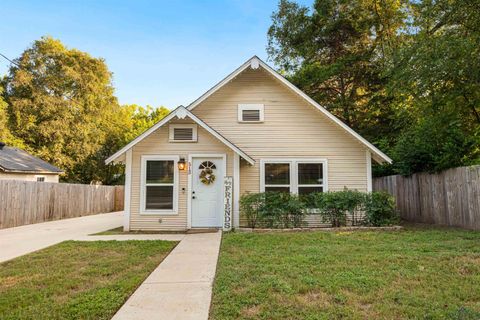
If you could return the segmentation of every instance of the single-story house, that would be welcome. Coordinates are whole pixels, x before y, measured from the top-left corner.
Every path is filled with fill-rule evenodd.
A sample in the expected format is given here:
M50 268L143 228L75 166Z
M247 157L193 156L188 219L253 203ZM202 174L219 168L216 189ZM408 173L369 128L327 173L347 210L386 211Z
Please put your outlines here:
M207 228L239 226L244 222L238 207L241 194L265 191L284 191L302 194L317 192L341 190L346 188L367 192L372 190L371 162L391 162L390 158L308 96L261 60L255 55L187 107L180 106L109 158L105 163L124 163L126 169L124 230L187 230L193 228Z
M63 173L62 170L18 148L6 146L4 142L0 142L0 180L18 180L27 181L48 182L59 183L59 175Z

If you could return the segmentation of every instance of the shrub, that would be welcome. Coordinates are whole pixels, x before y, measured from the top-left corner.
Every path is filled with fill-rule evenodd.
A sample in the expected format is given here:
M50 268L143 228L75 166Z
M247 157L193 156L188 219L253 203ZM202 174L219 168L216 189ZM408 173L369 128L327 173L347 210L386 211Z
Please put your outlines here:
M296 228L304 226L304 221L306 213L306 207L298 195L294 195L288 194L288 196L283 199L284 201L282 206L283 208L282 212L284 219L284 227L288 227L292 226Z
M380 226L392 224L398 221L398 217L395 208L395 202L393 197L384 192L374 192L367 194L352 190L346 190L335 192L317 193L306 196L300 196L292 194L279 192L257 193L246 194L241 197L240 202L240 207L242 212L246 217L248 226L254 228L260 225L271 228L282 228L303 227L307 208L316 208L326 221L330 222L334 228L346 225L348 213L352 216L352 225L356 225L355 212L361 210L365 212L364 224L374 226Z
M399 218L397 214L395 201L394 197L389 194L385 192L371 192L373 193L366 194L364 204L365 216L364 223L368 225L375 226L381 226L390 225L395 223L399 221Z
M243 195L240 199L240 207L241 211L245 214L247 221L248 227L255 228L265 208L265 193L249 193Z
M334 192L318 193L313 196L315 205L319 209L320 213L325 219L327 221L331 223L333 227L338 227L346 225L347 213L350 213L354 218L354 213L362 204L364 198L361 192L345 189L344 191ZM355 224L355 218L351 223Z
M287 193L275 192L269 192L267 193L262 193L246 194L241 197L240 202L240 206L247 219L248 226L254 228L260 225L272 228L279 228L302 227L305 215L305 206L300 200L298 196Z

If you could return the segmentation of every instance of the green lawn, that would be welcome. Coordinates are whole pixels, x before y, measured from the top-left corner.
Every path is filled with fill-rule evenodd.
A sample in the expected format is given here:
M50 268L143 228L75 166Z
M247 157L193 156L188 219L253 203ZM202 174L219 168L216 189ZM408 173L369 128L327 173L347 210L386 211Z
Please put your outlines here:
M224 235L212 302L211 319L430 319L480 319L480 232L409 227L402 231L382 232L347 232L331 233L325 232L264 234L232 233Z
M178 234L183 233L185 232L179 231L157 231L139 230L129 231L127 232L123 231L123 227L118 227L116 228L115 228L100 232L92 234L91 233L92 236L103 235L119 235L140 234Z
M166 256L176 244L175 242L158 241L114 241L82 242L68 241L22 257L0 264L0 319L110 319L126 300L149 274Z

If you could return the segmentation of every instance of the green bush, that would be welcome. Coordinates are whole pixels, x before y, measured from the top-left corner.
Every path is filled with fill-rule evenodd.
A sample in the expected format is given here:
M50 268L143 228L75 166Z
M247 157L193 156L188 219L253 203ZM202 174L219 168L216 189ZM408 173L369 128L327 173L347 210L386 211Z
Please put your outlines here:
M333 227L345 226L347 221L347 215L352 216L352 225L356 225L359 223L355 219L355 212L364 211L365 217L362 223L367 225L376 226L380 226L389 225L398 222L398 217L396 211L394 198L388 194L383 192L374 192L366 194L358 191L345 189L346 190L336 192L316 193L305 196L299 196L294 194L278 192L258 193L252 193L243 195L240 200L240 209L245 216L249 227L254 228L261 226L271 228L283 228L300 227L304 226L307 208L313 208L318 209L318 213L322 215L325 221L330 222Z
M345 189L344 191L320 193L313 194L313 201L316 207L325 220L331 223L333 227L338 227L346 225L347 214L351 215L353 219L351 224L355 225L354 212L360 209L362 205L364 197L363 194L357 191L349 190Z
M385 192L371 192L373 193L366 194L364 204L365 215L364 224L372 226L380 226L391 225L397 223L399 219L396 209L395 198L389 194Z
M284 223L284 227L288 228L293 227L297 228L303 226L306 213L306 208L304 203L303 203L298 195L290 194L286 194L289 196L283 198L282 211L282 215Z
M245 215L247 221L247 225L252 228L255 228L261 216L265 209L265 193L248 193L241 196L239 203L240 203L240 208L241 212Z
M297 195L279 192L270 192L266 193L255 193L243 195L240 200L240 207L242 212L245 216L249 227L254 228L260 225L271 228L283 228L300 227L304 224L305 210L305 206Z

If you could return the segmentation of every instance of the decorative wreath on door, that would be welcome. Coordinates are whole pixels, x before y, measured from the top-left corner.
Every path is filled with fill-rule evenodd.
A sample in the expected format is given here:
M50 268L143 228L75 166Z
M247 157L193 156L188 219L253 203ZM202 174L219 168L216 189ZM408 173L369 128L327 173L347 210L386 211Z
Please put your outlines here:
M214 163L210 161L205 161L200 164L199 169L201 169L201 171L199 177L201 182L206 185L210 185L211 184L215 181L216 177L213 171L216 167Z

